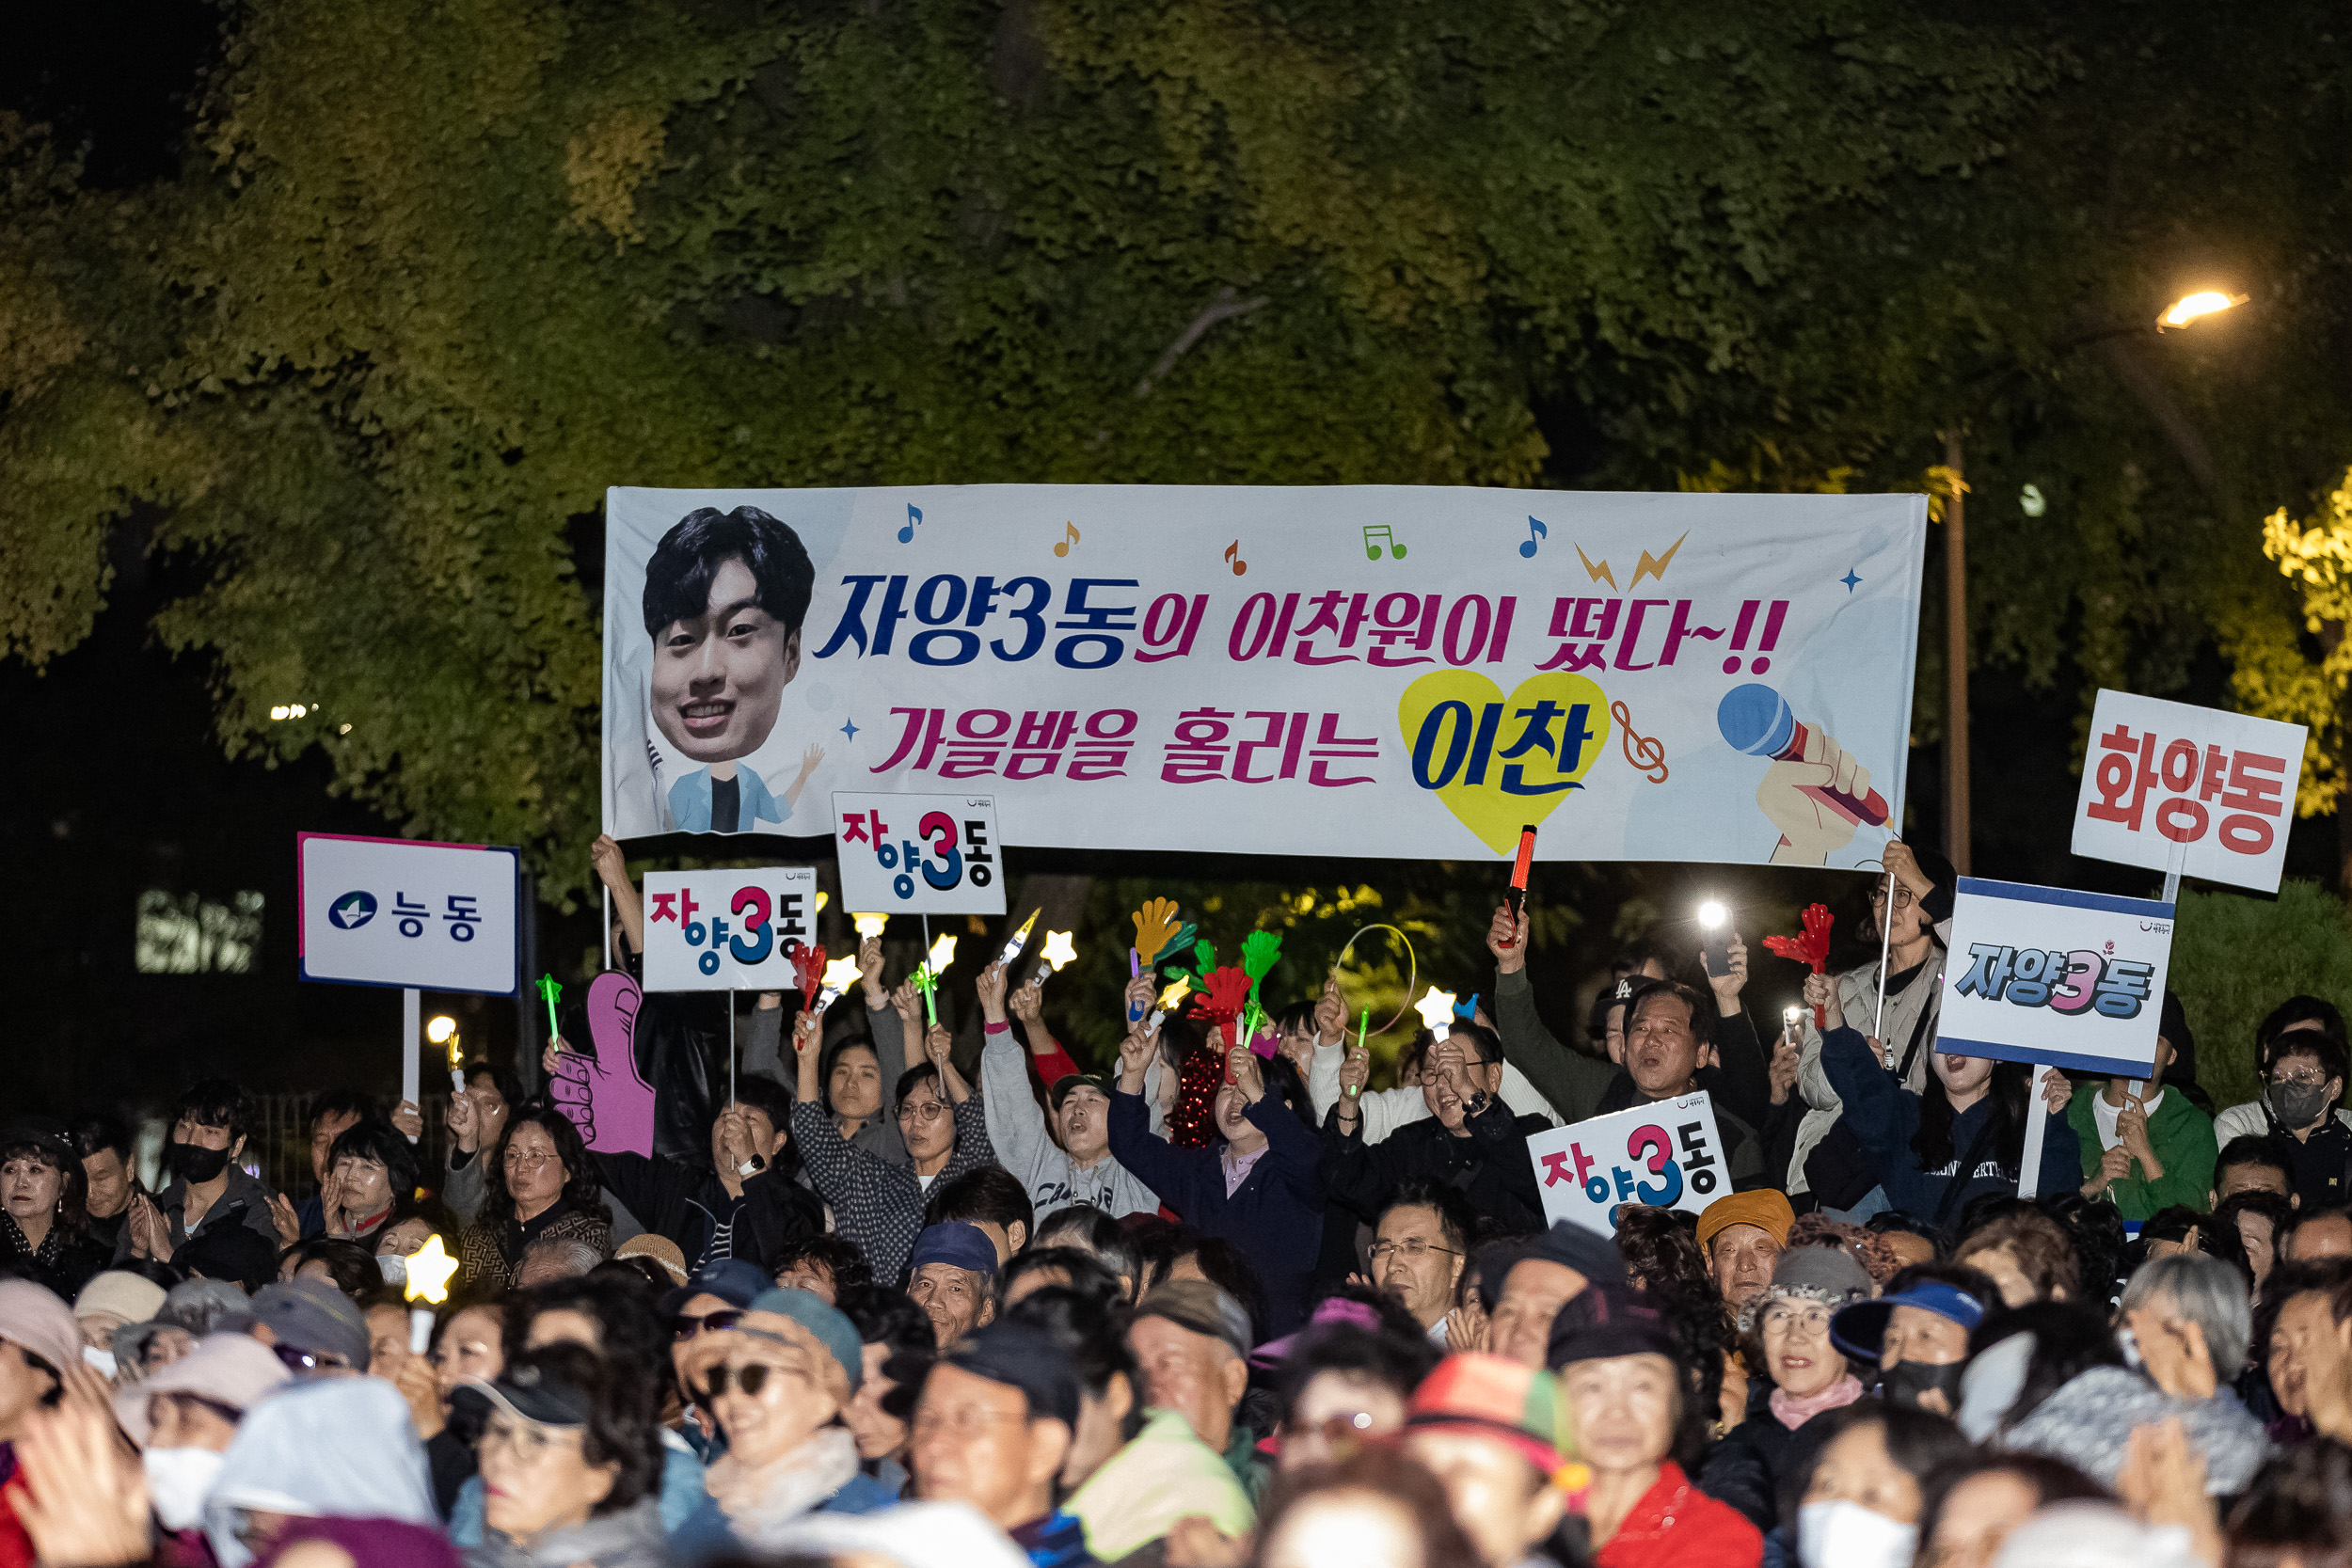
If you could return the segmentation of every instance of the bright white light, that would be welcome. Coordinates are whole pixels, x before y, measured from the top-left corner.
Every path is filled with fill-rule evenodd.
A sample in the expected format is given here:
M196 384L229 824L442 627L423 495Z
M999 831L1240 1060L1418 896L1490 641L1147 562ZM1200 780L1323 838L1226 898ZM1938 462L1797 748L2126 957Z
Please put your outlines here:
M1049 931L1041 954L1056 972L1075 959L1073 931Z
M889 917L886 913L852 913L853 927L861 937L880 937L884 932Z
M425 1027L426 1039L437 1045L446 1043L457 1030L455 1020L448 1015L437 1015L428 1022Z
M284 705L279 705L272 707L269 711L269 716L273 721L281 721L291 718L295 710Z
M1724 905L1719 901L1710 899L1702 903L1696 911L1699 924L1709 931L1721 928L1727 919L1727 911Z
M958 938L950 934L942 934L933 942L928 958L928 966L934 975L941 974L953 963Z
M1433 988L1414 1005L1425 1026L1435 1034L1441 1036L1448 1032L1454 1020L1457 994Z
M2158 319L2159 326L2181 327L2197 319L2226 310L2245 302L2247 296L2242 294L2233 296L2218 291L2201 291L2184 296L2166 310Z
M846 993L861 981L861 972L855 957L848 957L827 961L822 974L821 989Z
M340 725L338 731L339 735L348 735L353 728L352 724L346 722Z
M1803 1008L1795 1004L1784 1007L1784 1023L1793 1026L1801 1018L1803 1014Z
M2028 517L2042 517L2047 509L2046 498L2037 485L2029 483L2024 485L2020 497L2021 511Z

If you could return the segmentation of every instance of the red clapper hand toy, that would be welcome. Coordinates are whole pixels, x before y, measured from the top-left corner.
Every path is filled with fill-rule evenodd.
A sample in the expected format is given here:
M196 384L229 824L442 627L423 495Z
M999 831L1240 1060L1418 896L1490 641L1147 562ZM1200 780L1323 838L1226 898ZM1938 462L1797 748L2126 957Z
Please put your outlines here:
M1765 946L1774 954L1786 959L1805 963L1814 974L1825 974L1834 917L1826 906L1817 902L1807 907L1802 917L1802 933L1794 937L1768 936L1763 939ZM1825 1026L1825 1010L1818 1005L1814 1009L1817 1030Z
M1237 1020L1248 1004L1252 982L1245 970L1225 965L1205 974L1203 990L1193 999L1193 1012L1222 1029L1229 1043L1238 1039Z
M638 984L622 971L604 971L591 980L585 1006L596 1056L565 1050L556 1059L548 1092L561 1113L576 1126L588 1148L602 1154L631 1153L649 1158L653 1151L655 1092L636 1072L632 1037L643 996Z
M805 1006L813 1006L822 988L822 977L826 963L826 948L795 942L790 950L789 957Z

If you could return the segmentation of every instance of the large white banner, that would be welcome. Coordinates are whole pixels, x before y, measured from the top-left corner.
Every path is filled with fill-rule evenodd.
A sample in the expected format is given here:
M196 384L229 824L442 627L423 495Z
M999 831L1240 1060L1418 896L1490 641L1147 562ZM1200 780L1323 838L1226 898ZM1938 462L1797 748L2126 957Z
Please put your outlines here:
M2082 772L2071 848L2076 854L2276 893L2280 880L2307 735L2304 726L2102 689L2097 694L2090 744Z
M1421 487L1227 488L1021 485L885 489L608 492L604 824L624 839L675 831L829 834L834 792L991 793L1007 844L1433 858L1505 854L1534 822L1545 860L1662 859L1855 866L1874 860L1902 805L1926 506L1920 496L1656 495Z
M1958 882L1949 949L1946 957L1935 1049L1947 1053L2054 1065L2073 1071L2146 1078L2154 1061L2175 907L2167 903L1963 877Z

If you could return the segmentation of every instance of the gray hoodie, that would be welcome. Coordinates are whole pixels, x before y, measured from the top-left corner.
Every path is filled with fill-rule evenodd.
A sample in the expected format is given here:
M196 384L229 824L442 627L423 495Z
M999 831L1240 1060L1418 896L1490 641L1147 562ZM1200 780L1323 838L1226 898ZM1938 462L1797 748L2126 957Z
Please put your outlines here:
M1082 1167L1053 1140L1043 1113L1030 1088L1025 1052L1008 1030L986 1036L981 1058L982 1107L990 1139L999 1164L1025 1185L1037 1221L1065 1208L1086 1203L1102 1209L1115 1218L1156 1212L1161 1205L1152 1190L1105 1151L1092 1166ZM1107 1096L1100 1113L1107 1122Z
M498 1531L487 1531L482 1544L464 1551L466 1568L570 1568L574 1564L589 1564L596 1568L667 1568L674 1561L661 1523L658 1498L649 1495L628 1508L601 1517L593 1517L578 1528L548 1533L528 1548Z
M240 1538L241 1512L251 1510L306 1517L383 1518L437 1527L425 1455L415 1434L406 1402L389 1381L355 1375L297 1385L253 1406L241 1421L205 1505L205 1529L221 1568L246 1568L254 1556Z

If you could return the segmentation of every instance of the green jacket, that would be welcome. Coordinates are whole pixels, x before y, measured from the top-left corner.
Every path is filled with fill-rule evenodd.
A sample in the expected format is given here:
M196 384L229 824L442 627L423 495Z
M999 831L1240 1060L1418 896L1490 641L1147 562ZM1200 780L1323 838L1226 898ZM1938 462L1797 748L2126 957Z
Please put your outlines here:
M2166 1173L2158 1180L2149 1181L2136 1160L2130 1175L2110 1184L2106 1194L2125 1220L2143 1221L2168 1206L2184 1205L2201 1212L2206 1209L2217 1154L2212 1121L2175 1088L2165 1091L2149 1119L2148 1138ZM2106 1081L2096 1080L2079 1085L2068 1108L2068 1118L2076 1133L2085 1182L2098 1174L2104 1151L2092 1108L2093 1096L2105 1093Z

